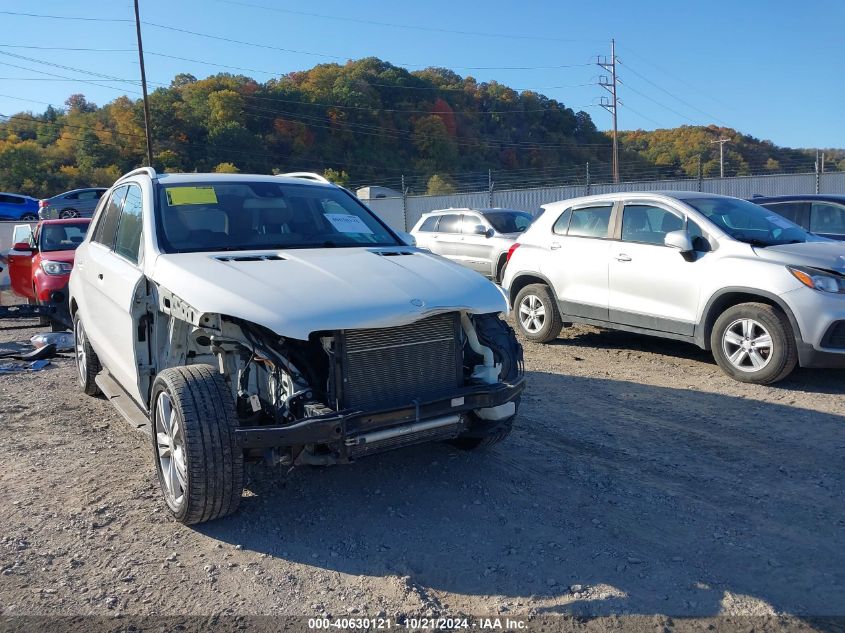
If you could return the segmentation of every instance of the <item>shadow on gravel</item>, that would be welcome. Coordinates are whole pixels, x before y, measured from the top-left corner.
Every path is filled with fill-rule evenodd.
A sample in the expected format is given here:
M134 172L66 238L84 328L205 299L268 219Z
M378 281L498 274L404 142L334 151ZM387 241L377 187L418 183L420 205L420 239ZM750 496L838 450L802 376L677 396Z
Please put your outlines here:
M714 615L724 610L765 614L769 609L801 615L832 615L845 613L845 415L831 415L754 400L608 380L531 372L515 432L506 442L486 452L463 453L443 445L430 445L370 458L352 466L295 471L289 475L261 467L254 469L239 515L197 528L205 535L275 557L347 574L404 577L398 590L414 592L430 605L441 606L430 590L480 597L502 596L501 603L536 605L540 613Z
M711 352L702 349L691 343L613 330L589 331L572 331L568 335L565 328L562 332L563 337L553 341L547 345L566 347L570 345L604 349L610 349L643 352L692 360L716 366ZM845 369L806 369L798 368L790 377L774 385L770 385L771 388L812 393L841 394L845 395Z

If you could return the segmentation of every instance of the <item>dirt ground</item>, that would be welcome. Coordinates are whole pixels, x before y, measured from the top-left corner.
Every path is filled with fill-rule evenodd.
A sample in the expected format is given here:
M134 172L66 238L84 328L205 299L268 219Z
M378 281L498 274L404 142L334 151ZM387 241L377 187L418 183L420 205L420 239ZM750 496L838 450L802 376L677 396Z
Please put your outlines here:
M513 435L487 452L464 453L444 445L429 445L369 458L351 466L277 471L261 465L250 469L241 511L233 517L191 528L171 520L158 493L149 441L129 428L104 400L81 395L71 359L58 359L42 372L0 376L0 612L4 614L256 614L401 616L435 614L575 615L666 614L673 616L845 615L845 371L802 371L775 387L744 386L725 377L707 354L688 345L576 326L547 347L525 343L528 386ZM40 331L0 322L0 349Z

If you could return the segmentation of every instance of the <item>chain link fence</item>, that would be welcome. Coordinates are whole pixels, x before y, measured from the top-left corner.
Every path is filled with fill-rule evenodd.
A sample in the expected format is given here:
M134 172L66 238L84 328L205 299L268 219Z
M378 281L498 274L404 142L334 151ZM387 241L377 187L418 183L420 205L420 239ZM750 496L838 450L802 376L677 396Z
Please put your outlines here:
M543 204L581 196L605 193L666 190L671 191L699 191L750 199L754 195L768 196L822 193L845 194L845 172L811 173L798 174L780 174L716 178L634 181L614 184L610 183L485 191L444 195L421 195L363 200L371 209L396 230L410 230L423 214L429 211L450 208L479 208L496 207L516 209L536 213Z

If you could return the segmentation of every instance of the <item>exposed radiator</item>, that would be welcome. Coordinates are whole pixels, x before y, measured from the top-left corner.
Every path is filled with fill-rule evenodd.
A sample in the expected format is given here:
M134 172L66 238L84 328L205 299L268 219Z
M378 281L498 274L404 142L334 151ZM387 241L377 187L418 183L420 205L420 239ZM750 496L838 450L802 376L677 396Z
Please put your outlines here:
M339 398L343 408L376 409L410 404L414 401L446 397L462 384L462 375L460 342L460 321L457 312L433 316L405 326L377 329L347 330L340 333L341 345L337 348L341 352Z

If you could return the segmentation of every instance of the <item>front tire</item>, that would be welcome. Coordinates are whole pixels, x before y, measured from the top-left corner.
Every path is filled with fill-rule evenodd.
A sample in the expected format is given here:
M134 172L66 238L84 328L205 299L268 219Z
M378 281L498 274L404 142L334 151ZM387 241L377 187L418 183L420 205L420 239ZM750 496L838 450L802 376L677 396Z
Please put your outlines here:
M70 219L79 217L79 212L74 209L64 209L59 214L59 219Z
M528 339L535 342L546 343L556 339L563 326L562 319L555 300L548 286L541 284L530 284L522 289L517 295L514 305L515 319L520 332Z
M91 346L79 314L77 313L73 316L74 347L78 378L78 382L84 393L90 396L98 396L101 392L94 379L102 368L99 359Z
M243 452L236 439L237 418L231 394L223 377L209 365L193 365L165 369L154 380L151 413L152 443L159 482L168 507L178 522L185 524L195 524L223 517L235 512L240 502L243 488Z
M794 334L788 319L782 310L767 304L753 302L736 305L725 310L715 322L711 336L711 349L717 364L729 376L737 381L756 384L771 384L786 378L797 366L798 356Z

